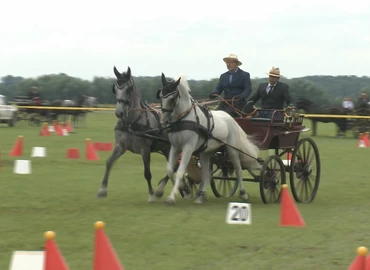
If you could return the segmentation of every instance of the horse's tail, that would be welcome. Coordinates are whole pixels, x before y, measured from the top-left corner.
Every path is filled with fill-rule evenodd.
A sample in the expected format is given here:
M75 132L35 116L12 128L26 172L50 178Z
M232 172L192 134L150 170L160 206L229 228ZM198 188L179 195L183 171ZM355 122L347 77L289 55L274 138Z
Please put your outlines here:
M247 135L241 127L237 124L237 143L236 147L241 151L239 153L240 157L241 165L243 169L256 169L260 167L259 163L257 161L258 156L260 151L257 145L257 143L252 135Z

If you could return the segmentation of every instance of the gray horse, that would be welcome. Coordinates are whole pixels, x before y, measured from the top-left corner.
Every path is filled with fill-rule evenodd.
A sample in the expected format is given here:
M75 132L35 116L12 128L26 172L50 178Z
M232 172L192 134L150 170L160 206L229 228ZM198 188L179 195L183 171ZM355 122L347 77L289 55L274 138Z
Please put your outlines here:
M202 182L201 190L193 202L198 203L205 203L205 193L211 179L211 155L217 151L224 145L226 149L228 157L232 163L234 168L239 186L240 195L238 196L244 201L249 201L249 196L244 187L242 177L242 169L256 169L261 167L257 162L259 150L252 136L246 134L234 119L227 113L223 111L215 111L211 112L203 109L194 101L190 94L190 89L188 82L184 76L180 76L176 79L169 82L162 72L162 82L163 88L157 93L161 99L162 108L161 125L168 125L170 129L168 135L171 146L167 167L167 174L172 178L174 175L174 166L178 164L177 157L181 151L182 153L181 162L178 169L173 189L165 202L169 204L174 204L180 185L193 153L198 152L200 157L202 173Z
M75 110L52 110L52 120L59 120L65 123L68 119L69 116L71 116L71 121L73 126L76 127L80 126L81 123L86 128L86 114L90 110ZM88 108L97 107L97 98L85 95L78 95L72 100L56 100L51 102L49 106L60 107L84 107Z
M148 185L149 193L149 197L148 202L152 202L157 198L163 196L163 190L169 179L167 175L161 180L155 194L151 182L150 160L151 152L157 152L163 154L168 161L170 146L166 132L161 132L158 112L141 101L140 94L131 75L131 70L129 66L127 72L120 73L114 66L114 73L117 79L115 84L112 89L116 100L116 107L115 114L118 119L115 128L115 146L111 156L107 159L105 173L101 187L98 193L98 197L107 197L107 192L108 180L111 168L113 164L126 150L126 149L136 154L141 154L144 165L144 175Z

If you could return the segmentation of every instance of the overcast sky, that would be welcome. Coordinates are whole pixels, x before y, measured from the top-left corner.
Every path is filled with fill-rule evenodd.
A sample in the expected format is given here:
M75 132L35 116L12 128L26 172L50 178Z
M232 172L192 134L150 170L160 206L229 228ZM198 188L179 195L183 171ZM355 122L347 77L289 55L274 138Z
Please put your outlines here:
M294 0L278 0L250 1L244 0L222 1L184 0L182 5L180 0L156 0L152 1L126 0L83 1L77 0L52 1L48 0L21 0L19 1L3 1L0 19L0 77L7 75L21 76L29 78L47 74L65 73L71 76L91 80L94 76L105 77L114 77L113 65L123 72L130 65L134 76L159 76L162 72L169 77L184 73L188 79L205 80L218 77L227 70L222 58L232 53L237 54L243 64L241 68L250 73L252 78L265 76L272 66L279 67L283 76L290 78L312 75L345 75L370 76L370 0L341 1L325 0L298 1Z

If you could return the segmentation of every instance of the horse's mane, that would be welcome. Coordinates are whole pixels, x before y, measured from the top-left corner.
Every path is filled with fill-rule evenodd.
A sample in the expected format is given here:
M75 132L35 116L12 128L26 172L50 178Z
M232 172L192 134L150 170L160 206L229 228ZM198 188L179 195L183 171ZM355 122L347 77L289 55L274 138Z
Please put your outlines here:
M178 89L181 95L181 96L185 96L185 97L190 99L191 98L190 93L191 90L188 83L186 76L182 74L181 74L177 76L174 81L176 81L180 78L181 78L180 82L178 86Z

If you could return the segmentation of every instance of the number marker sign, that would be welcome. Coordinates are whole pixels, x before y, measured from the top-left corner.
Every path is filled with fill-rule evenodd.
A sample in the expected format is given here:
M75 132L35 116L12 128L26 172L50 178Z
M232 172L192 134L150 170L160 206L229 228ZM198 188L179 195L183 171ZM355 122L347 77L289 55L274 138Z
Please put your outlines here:
M230 202L228 205L226 217L226 223L229 224L241 224L250 225L252 224L251 215L251 204L245 203L238 203Z

